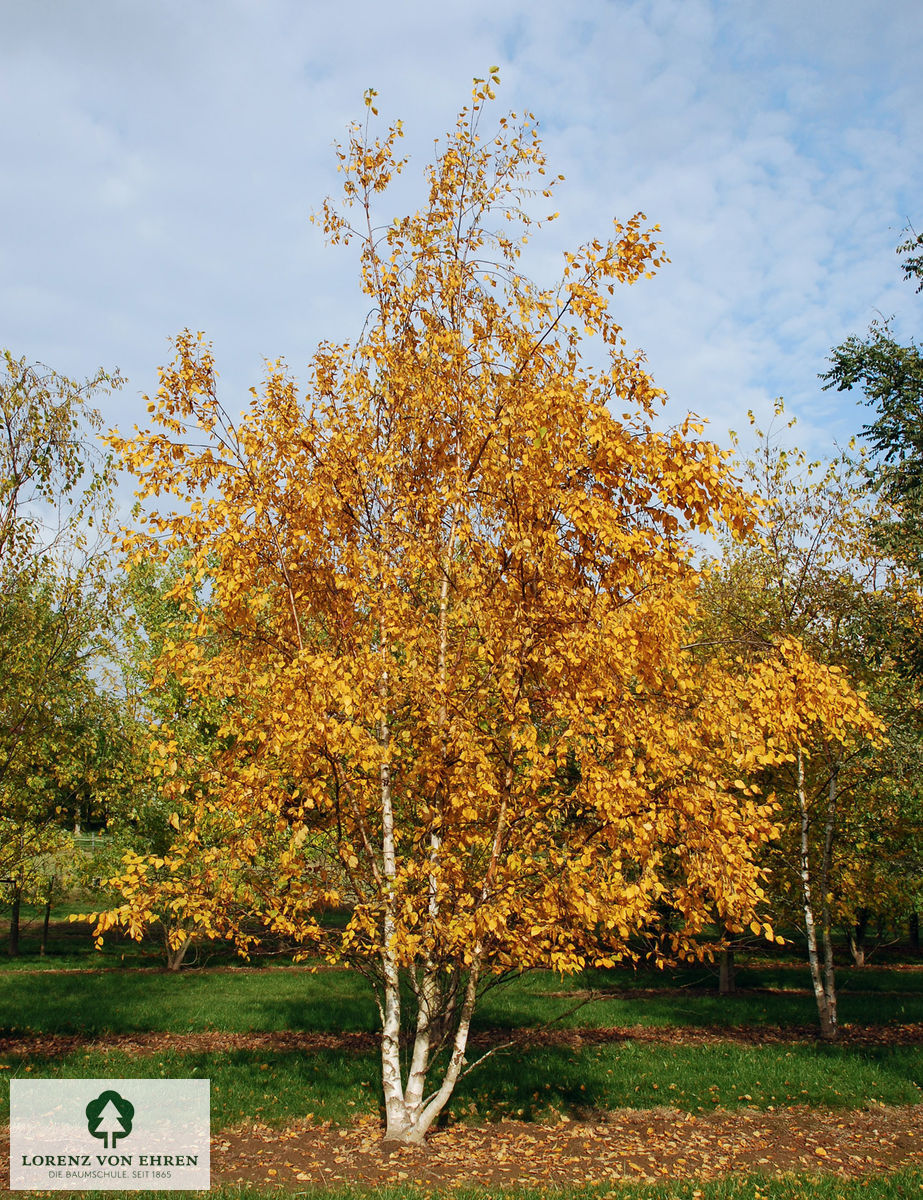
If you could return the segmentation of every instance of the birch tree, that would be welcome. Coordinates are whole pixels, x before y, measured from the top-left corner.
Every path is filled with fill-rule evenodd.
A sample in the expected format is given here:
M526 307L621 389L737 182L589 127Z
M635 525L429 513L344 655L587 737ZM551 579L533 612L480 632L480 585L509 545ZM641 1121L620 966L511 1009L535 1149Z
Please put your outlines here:
M869 827L874 823L872 806L884 813L883 775L895 768L880 754L885 723L868 704L868 692L879 692L887 665L880 662L878 634L891 602L891 571L870 537L872 506L861 473L844 453L825 463L809 461L803 452L785 446L785 438L796 422L783 423L784 407L777 401L775 425L765 432L756 428L757 453L741 465L744 478L762 500L762 522L756 536L737 546L729 542L706 583L704 609L711 613L710 633L746 671L793 639L819 663L864 695L846 722L832 722L827 704L805 690L796 670L790 682L797 719L780 722L775 736L789 756L763 773L763 785L773 788L781 804L782 838L772 851L775 900L802 925L822 1036L831 1041L839 1033L833 938L835 925L855 909L856 896L848 894L856 875L858 846L849 836L862 818Z
M379 139L357 124L340 150L345 205L325 203L317 218L332 243L357 245L369 322L356 342L319 346L303 394L278 362L237 420L219 399L212 353L203 335L182 333L150 407L152 427L112 441L150 507L145 525L126 536L136 558L187 553L173 593L182 610L153 673L224 707L195 795L182 785L178 745L165 728L158 753L164 786L174 790L176 842L167 855L125 863L125 905L103 919L141 933L171 876L175 910L246 945L249 934L223 899L246 894L268 928L365 972L379 1001L385 1138L420 1142L467 1070L470 1021L483 989L534 966L570 972L627 959L664 902L678 918L657 959L699 952L698 936L715 911L733 929L753 921L763 894L757 848L775 832L773 803L747 785L748 774L780 757L773 745L781 662L767 660L745 678L687 645L697 596L689 533L723 527L740 536L753 522L750 503L694 417L670 431L656 428L662 396L609 310L616 286L636 283L663 261L640 214L566 255L558 284L540 288L521 272L522 244L538 227L524 201L547 205L553 190L533 117L507 115L488 131L494 74L474 92L425 175L426 202L418 213L378 225L375 207L400 169L398 124ZM318 910L333 903L352 909L343 931L323 925ZM850 700L849 688L820 671L829 693Z

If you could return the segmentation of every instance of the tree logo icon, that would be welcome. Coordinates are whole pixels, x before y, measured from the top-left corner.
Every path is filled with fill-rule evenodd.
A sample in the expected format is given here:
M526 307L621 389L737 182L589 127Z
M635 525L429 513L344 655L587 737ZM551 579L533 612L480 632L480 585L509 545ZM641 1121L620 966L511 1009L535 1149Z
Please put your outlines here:
M134 1106L113 1090L106 1090L88 1104L85 1110L88 1122L88 1130L93 1137L104 1139L104 1148L110 1149L115 1147L118 1139L123 1139L131 1133L134 1113Z

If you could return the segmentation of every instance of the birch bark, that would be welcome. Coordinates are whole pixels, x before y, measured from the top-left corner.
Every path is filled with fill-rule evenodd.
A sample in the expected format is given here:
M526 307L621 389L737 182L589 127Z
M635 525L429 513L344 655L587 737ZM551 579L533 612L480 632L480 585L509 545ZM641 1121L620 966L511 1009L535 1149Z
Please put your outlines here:
M813 894L810 849L810 814L806 788L803 751L799 748L797 755L797 791L800 814L800 873L811 979L818 1011L822 1039L835 1040L837 1032L836 995L833 987L832 950L827 929L824 947L824 962L822 967L815 916L815 900ZM826 881L822 870L821 885Z

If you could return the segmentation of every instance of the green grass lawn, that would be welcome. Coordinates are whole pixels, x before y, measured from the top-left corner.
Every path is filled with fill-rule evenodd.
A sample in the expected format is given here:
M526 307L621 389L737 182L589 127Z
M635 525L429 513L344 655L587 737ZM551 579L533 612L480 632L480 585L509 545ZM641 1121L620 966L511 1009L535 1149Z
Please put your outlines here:
M127 966L120 970L57 972L0 969L0 1032L75 1032L95 1034L157 1030L189 1031L219 1029L237 1032L255 1030L376 1030L378 1019L370 988L357 973L344 970L276 969L270 966L249 970L140 971ZM747 991L723 998L707 988L701 972L658 974L621 969L562 978L549 972L534 972L487 994L475 1017L474 1028L525 1028L556 1019L560 1027L657 1026L729 1027L747 1025L813 1026L817 1018L812 995L793 991ZM857 1024L923 1022L923 972L869 970L841 972L840 1020ZM775 988L783 975L787 988L805 987L806 972L775 967L749 972L747 988ZM567 1015L582 996L596 990L602 995ZM657 986L675 991L637 994Z
M692 1111L743 1105L766 1107L793 1104L854 1107L874 1102L897 1104L923 1102L923 1047L789 1045L679 1044L626 1041L574 1050L560 1046L516 1050L514 1071L509 1053L498 1053L460 1084L449 1111L454 1119L579 1117L594 1110L665 1105ZM305 967L203 970L172 973L125 968L65 971L0 970L0 1031L11 1033L76 1033L104 1038L107 1033L229 1031L376 1031L379 1019L369 987L356 972ZM561 1016L560 1027L663 1026L728 1028L759 1024L814 1026L815 1012L805 970L796 964L769 960L739 970L740 994L719 998L707 969L590 971L564 979L549 972L534 972L486 995L475 1018L474 1031L530 1028ZM28 1065L12 1055L0 1061L12 1073L31 1069L35 1075L135 1075L142 1060L145 1072L175 1077L207 1075L212 1079L215 1121L227 1125L254 1114L273 1124L312 1113L317 1120L348 1121L355 1113L377 1111L380 1079L377 1054L330 1050L314 1054L234 1051L215 1056L174 1051L143 1060L90 1049L58 1058L33 1057ZM923 971L869 968L840 971L842 1021L860 1023L923 1021ZM571 1012L582 996L601 996Z
M701 969L662 973L624 969L585 972L564 979L547 972L535 972L486 996L475 1019L482 1025L525 1027L568 1012L581 992L601 992L602 998L588 1003L560 1022L563 1026L658 1025L716 1026L769 1025L813 1025L817 1019L815 1001L810 992L808 970L775 967L739 973L739 993L721 997ZM923 1022L923 973L864 969L838 971L840 990L840 1021L861 1024ZM653 995L632 994L656 989L673 989ZM606 997L607 990L619 993Z
M666 1106L692 1112L741 1107L768 1108L796 1104L849 1109L875 1104L911 1104L923 1102L923 1047L744 1046L731 1044L675 1045L626 1042L580 1048L544 1047L494 1055L459 1083L446 1114L449 1120L481 1122L507 1118L543 1121L585 1118L600 1111ZM28 1062L11 1055L0 1056L4 1073L24 1077L136 1077L211 1078L213 1123L217 1129L255 1118L273 1126L306 1117L342 1125L361 1113L379 1113L380 1071L378 1054L328 1050L311 1052L230 1050L218 1055L171 1050L143 1056L91 1049L56 1057L30 1056Z
M452 1200L563 1200L903 1200L923 1194L923 1170L907 1170L884 1176L875 1176L859 1180L845 1180L828 1176L791 1175L778 1180L756 1175L739 1176L713 1181L679 1181L654 1185L609 1185L603 1188L582 1188L565 1190L490 1190L452 1189ZM431 1194L414 1188L390 1187L369 1192L358 1189L312 1189L295 1193L304 1200L383 1200L431 1200ZM268 1195L253 1188L216 1193L223 1200L253 1200ZM284 1192L273 1191L272 1196L285 1196Z
M154 972L141 971L50 973L0 972L0 1029L5 1031L70 1032L97 1034L151 1030L185 1032L218 1029L234 1032L254 1030L369 1030L377 1028L377 1013L370 990L359 975L346 971L329 971L313 974L307 968L294 970Z
M904 1169L893 1173L848 1180L833 1176L799 1174L773 1179L758 1175L733 1176L713 1181L690 1180L655 1184L627 1184L562 1190L502 1189L485 1190L462 1188L451 1190L452 1200L903 1200L923 1194L923 1169ZM218 1200L284 1200L291 1195L303 1200L433 1200L433 1193L411 1186L391 1186L372 1190L357 1187L301 1188L294 1193L276 1187L264 1189L252 1187L222 1188L200 1194ZM128 1197L137 1197L139 1193L114 1191L69 1193L63 1192L48 1193L61 1198L73 1196L89 1200L121 1200ZM144 1192L151 1200L175 1200L177 1192Z

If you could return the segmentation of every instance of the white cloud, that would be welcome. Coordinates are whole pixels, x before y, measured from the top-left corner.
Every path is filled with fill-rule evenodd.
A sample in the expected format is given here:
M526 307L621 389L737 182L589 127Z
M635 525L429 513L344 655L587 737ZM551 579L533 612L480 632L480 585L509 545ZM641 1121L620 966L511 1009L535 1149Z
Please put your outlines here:
M396 208L418 203L421 163L467 96L471 76L497 61L503 72L502 105L537 113L552 166L568 175L557 204L563 215L529 257L537 273L557 270L558 250L642 209L661 226L671 263L657 279L616 297L630 341L645 347L654 376L673 395L672 413L693 409L712 419L717 437L783 392L817 450L863 423L851 398L822 392L816 377L832 344L865 327L877 309L895 313L903 337L919 330L919 300L900 279L893 250L907 218L920 222L921 166L915 127L923 100L919 69L923 24L916 0L877 6L858 0L807 5L786 0L632 0L517 3L485 0L439 8L413 0L395 6L355 0L337 6L256 0L99 0L85 6L58 0L1 3L0 101L9 115L0 134L0 310L9 347L76 374L119 364L132 381L117 405L128 424L144 414L139 393L153 388L168 336L188 324L213 336L226 387L243 397L265 357L283 354L299 370L320 338L352 336L363 311L352 254L325 248L306 216L337 183L331 146L361 109L363 88L377 87L382 118L404 117L414 164L396 188Z

